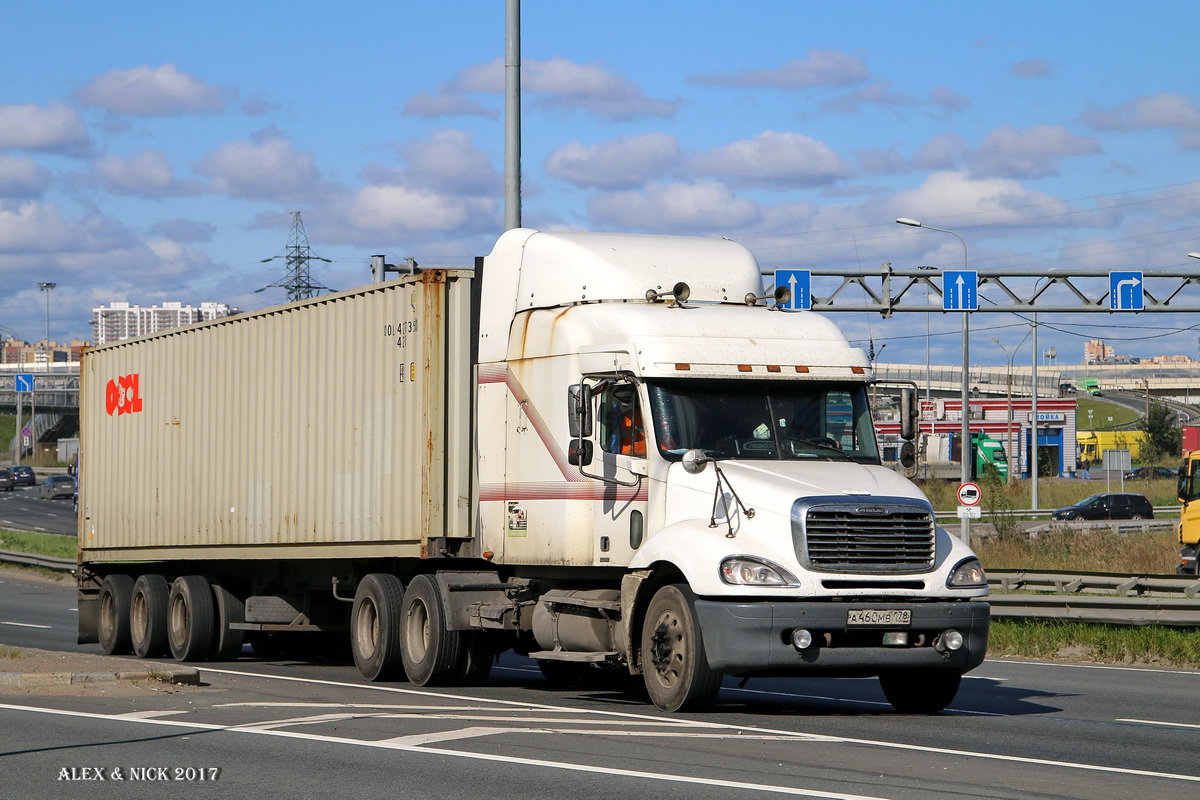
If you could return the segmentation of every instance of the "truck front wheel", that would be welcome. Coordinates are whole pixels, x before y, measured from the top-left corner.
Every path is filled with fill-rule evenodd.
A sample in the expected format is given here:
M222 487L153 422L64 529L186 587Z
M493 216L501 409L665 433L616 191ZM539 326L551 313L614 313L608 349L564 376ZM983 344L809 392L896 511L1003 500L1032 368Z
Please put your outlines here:
M464 677L462 644L462 632L447 629L447 616L435 581L430 575L418 575L409 584L405 592L401 617L402 653L405 670L411 682L418 686L455 684Z
M404 589L399 577L386 573L371 573L361 581L356 591L351 616L351 648L354 661L362 676L370 681L385 681L403 678L403 665L401 657L400 611Z
M211 586L206 578L196 575L177 577L171 586L169 597L167 633L171 652L177 661L205 660L210 655L215 627L215 605Z
M711 669L708 663L693 606L694 595L686 585L668 585L659 589L653 597L646 611L641 636L641 663L645 685L650 698L658 708L668 712L701 710L711 705L720 689L722 674Z
M102 584L99 597L98 628L98 640L104 652L111 655L122 655L132 652L132 643L130 635L130 607L134 582L131 576L123 574L114 574L106 577Z
M168 584L161 575L147 574L138 577L134 584L130 605L130 635L134 653L140 658L154 658L166 655L168 650L167 631Z
M880 684L886 698L898 712L912 714L932 714L942 711L952 702L960 686L961 674L952 671L939 669L915 669L901 670L897 669L879 673Z

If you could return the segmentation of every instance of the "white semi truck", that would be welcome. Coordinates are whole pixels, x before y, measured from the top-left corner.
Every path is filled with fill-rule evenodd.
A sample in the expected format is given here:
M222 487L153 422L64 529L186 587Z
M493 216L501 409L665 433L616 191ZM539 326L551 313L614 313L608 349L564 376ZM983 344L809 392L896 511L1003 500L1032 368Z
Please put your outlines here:
M759 265L745 248L729 240L516 229L505 233L473 270L432 269L392 281L98 347L85 355L82 371L79 566L80 642L99 642L105 652L191 661L236 659L247 642L260 654L346 642L364 678L449 686L482 680L499 652L528 654L554 681L640 675L654 704L667 711L703 708L717 696L722 676L877 676L889 701L902 712L938 712L954 698L961 677L984 659L989 625L986 576L974 553L936 524L932 506L908 480L880 466L868 400L871 366L829 320L810 312L789 313L763 295Z

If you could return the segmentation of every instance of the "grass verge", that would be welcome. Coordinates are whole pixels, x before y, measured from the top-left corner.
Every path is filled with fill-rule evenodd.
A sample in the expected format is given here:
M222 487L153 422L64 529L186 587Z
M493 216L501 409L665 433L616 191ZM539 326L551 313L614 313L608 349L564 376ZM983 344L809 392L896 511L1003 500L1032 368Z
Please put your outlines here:
M1116 664L1135 664L1200 669L1200 633L1193 629L1152 626L1115 626L1067 621L1031 620L994 620L990 629L988 655L995 656L1086 661Z
M72 559L76 557L77 545L76 537L69 535L48 534L0 529L0 550L4 550L52 557Z

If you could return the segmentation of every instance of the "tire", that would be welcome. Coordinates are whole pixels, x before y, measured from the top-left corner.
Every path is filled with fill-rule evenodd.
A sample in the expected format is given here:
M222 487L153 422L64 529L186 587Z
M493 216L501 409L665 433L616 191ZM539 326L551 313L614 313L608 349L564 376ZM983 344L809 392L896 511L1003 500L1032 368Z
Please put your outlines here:
M386 681L404 679L404 665L401 655L400 611L404 590L400 579L393 575L384 573L374 573L366 576L360 583L356 591L351 616L351 648L354 662L363 678L372 681Z
M417 686L455 685L463 676L463 634L446 629L447 618L435 580L430 575L418 575L411 581L404 594L401 617L402 656L404 667L410 681Z
M213 639L210 657L212 661L234 661L240 656L245 639L245 631L231 628L231 624L243 623L245 619L245 601L222 584L212 583L216 614Z
M131 576L123 574L114 574L106 577L101 585L97 626L98 639L104 653L111 655L124 655L133 652L132 642L130 634L130 605L133 593L134 580Z
M1130 515L1130 520L1141 520L1143 519L1143 515L1139 513L1135 513Z
M1081 514L1075 514L1069 518L1074 521L1084 521L1085 517Z
M702 636L693 608L694 595L685 584L664 586L655 593L646 611L641 634L641 662L644 683L651 700L661 710L670 712L702 710L710 706L719 692L722 675L710 668L705 654Z
M209 657L213 644L215 629L215 606L212 588L206 577L191 575L177 577L170 588L167 623L167 635L172 654L177 661L205 660Z
M898 712L909 714L933 714L944 710L955 698L961 682L961 674L949 670L931 669L888 670L879 674L880 684L886 698Z
M167 624L169 589L167 582L161 575L147 574L138 577L134 584L130 605L130 635L134 653L140 658L158 658L166 655L168 651Z

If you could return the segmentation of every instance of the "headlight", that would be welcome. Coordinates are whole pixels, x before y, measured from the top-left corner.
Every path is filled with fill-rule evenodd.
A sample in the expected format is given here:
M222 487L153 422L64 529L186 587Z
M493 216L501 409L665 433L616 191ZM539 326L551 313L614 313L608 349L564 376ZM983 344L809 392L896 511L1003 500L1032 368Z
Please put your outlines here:
M951 573L946 584L948 588L960 588L987 587L987 582L986 574L980 561L975 558L970 558L958 564Z
M799 581L783 568L762 560L741 556L727 558L721 563L720 570L721 578L726 584L752 586L781 586L796 585Z

